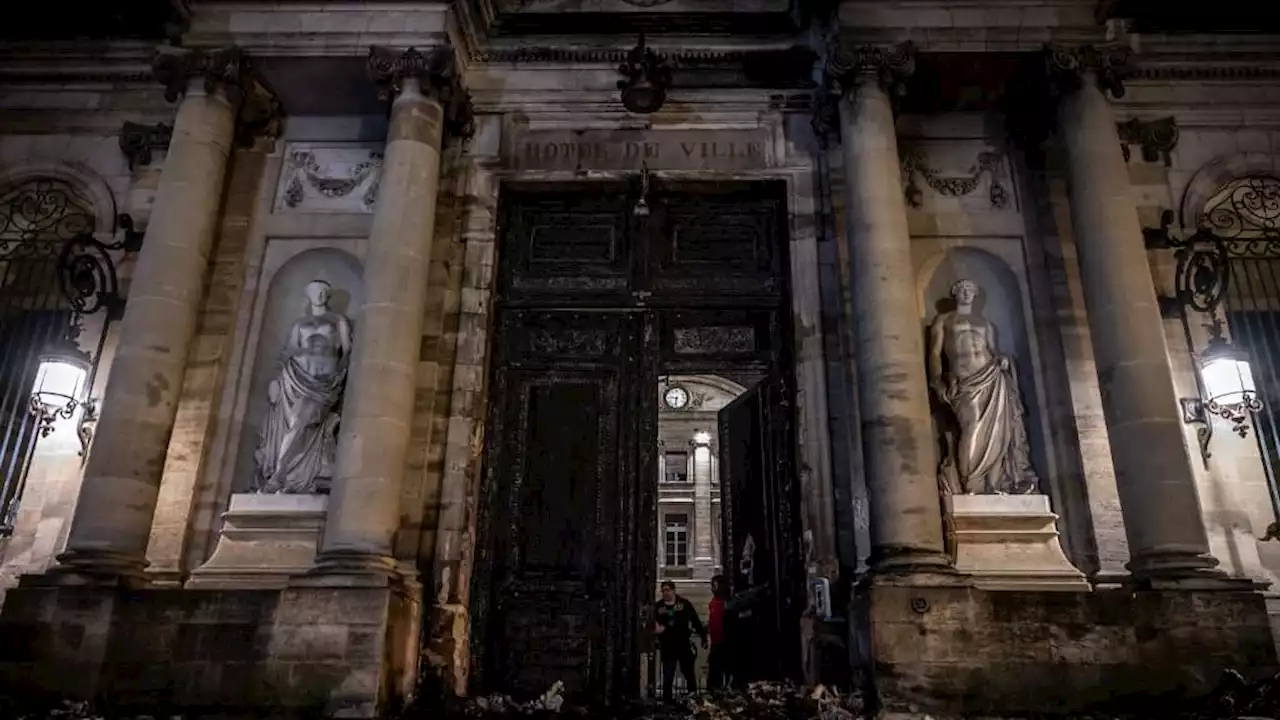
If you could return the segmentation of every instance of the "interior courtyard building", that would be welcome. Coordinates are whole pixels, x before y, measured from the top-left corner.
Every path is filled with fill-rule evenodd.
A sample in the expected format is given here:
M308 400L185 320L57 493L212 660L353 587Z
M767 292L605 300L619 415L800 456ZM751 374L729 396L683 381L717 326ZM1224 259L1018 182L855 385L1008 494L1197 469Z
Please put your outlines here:
M1280 585L1280 304L1280 31L1252 5L1078 0L298 0L146 0L72 5L28 2L0 27L0 677L5 690L148 704L376 717L421 691L533 697L560 681L570 703L616 703L652 693L656 584L670 578L705 620L711 575L728 578L740 633L737 677L862 687L881 709L990 716L1074 712L1138 693L1207 692L1229 667L1251 675L1275 672Z

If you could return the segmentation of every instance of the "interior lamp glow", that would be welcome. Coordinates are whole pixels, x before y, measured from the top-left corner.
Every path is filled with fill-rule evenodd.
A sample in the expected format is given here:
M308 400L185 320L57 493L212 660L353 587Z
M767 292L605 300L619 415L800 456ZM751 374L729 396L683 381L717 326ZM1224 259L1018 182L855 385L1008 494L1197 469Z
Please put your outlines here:
M1202 357L1201 373L1206 393L1206 400L1212 412L1218 412L1215 407L1246 406L1258 397L1248 356L1222 339L1213 339Z
M710 434L705 431L695 431L693 438L695 446L710 446Z
M1220 329L1215 327L1205 350L1201 355L1199 368L1203 395L1201 402L1205 414L1216 415L1233 423L1233 430L1243 438L1247 433L1249 413L1257 413L1263 408L1252 373L1249 355L1233 345L1221 335Z
M69 343L42 354L39 359L39 364L30 400L32 413L39 417L41 437L52 433L53 425L59 418L70 419L83 401L86 382L91 366L87 356Z

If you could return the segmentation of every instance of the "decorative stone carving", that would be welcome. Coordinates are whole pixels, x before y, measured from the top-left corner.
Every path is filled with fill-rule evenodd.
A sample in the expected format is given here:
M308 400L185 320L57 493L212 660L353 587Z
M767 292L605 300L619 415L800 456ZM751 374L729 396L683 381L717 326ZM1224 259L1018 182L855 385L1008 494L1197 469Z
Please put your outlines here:
M953 284L951 293L956 302L956 309L940 314L931 324L928 368L931 387L954 413L958 431L946 430L947 452L940 466L941 482L951 493L976 494L1023 494L1037 492L1039 481L1030 463L1023 406L1011 357L999 354L994 326L972 309L981 288L971 280L962 279Z
M1130 145L1140 145L1143 161L1154 162L1161 158L1167 168L1171 163L1171 152L1176 146L1179 136L1179 131L1175 119L1171 116L1146 122L1136 118L1117 124L1117 130L1121 140L1124 160L1129 161L1131 157Z
M1123 82L1132 74L1131 51L1127 46L1106 46L1102 47L1087 45L1073 48L1049 44L1046 48L1046 70L1051 90L1056 94L1067 94L1079 88L1085 74L1090 72L1096 75L1099 88L1117 98L1123 97L1125 93Z
M371 48L367 61L369 76L379 90L379 98L389 101L403 89L403 81L408 78L416 78L423 94L437 100L444 109L444 128L450 135L465 138L474 133L473 112L470 95L462 85L453 49L447 46L438 46L424 53L413 48L401 52L391 48L375 46Z
M662 106L671 83L671 71L665 60L647 46L642 32L637 43L628 54L626 61L619 66L618 71L624 78L617 82L617 87L621 92L621 103L631 112L642 114L657 112Z
M383 156L380 146L323 146L307 144L291 144L286 153L287 161L277 190L276 209L282 211L368 213L373 211L380 182Z
M931 166L921 150L911 149L902 153L901 168L905 183L904 193L909 204L913 207L920 208L923 201L923 194L916 182L917 177L922 178L929 187L941 195L952 197L962 197L973 193L979 187L982 176L987 175L990 181L988 195L992 208L1005 209L1009 202L1009 193L1003 182L1005 177L1004 166L1004 155L999 152L984 151L978 153L976 163L970 167L966 175L947 176Z
M153 152L167 149L172 136L173 126L160 123L151 125L129 122L124 122L119 137L119 146L126 158L130 171L149 165L153 158Z
M256 490L263 493L306 493L327 492L336 459L336 437L339 414L338 410L345 384L352 345L352 328L348 317L329 308L330 285L317 279L306 286L309 311L291 326L282 355L279 372L269 385L269 404L254 455Z
M207 93L220 89L237 110L236 144L241 147L251 147L256 137L278 138L281 128L282 108L276 96L252 74L250 61L240 48L234 47L211 50L196 49L186 50L165 47L153 59L153 74L165 88L165 98L171 102L177 101L187 90L189 82L193 79L201 79Z
M889 47L853 44L841 37L830 49L828 55L828 73L837 84L841 92L853 91L856 76L874 76L885 88L899 94L906 89L903 82L913 74L915 67L914 46L908 41Z

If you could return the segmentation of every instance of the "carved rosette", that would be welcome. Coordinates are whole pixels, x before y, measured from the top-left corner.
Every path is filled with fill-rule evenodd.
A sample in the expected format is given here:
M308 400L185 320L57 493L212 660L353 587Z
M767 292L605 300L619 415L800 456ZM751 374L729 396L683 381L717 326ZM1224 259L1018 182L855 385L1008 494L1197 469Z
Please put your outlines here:
M852 92L859 82L874 79L886 90L899 95L905 91L905 82L915 71L915 53L912 44L908 41L892 46L857 45L841 40L834 43L828 53L828 72L840 92Z
M367 62L369 76L379 90L379 97L387 102L402 92L404 79L416 78L423 94L438 101L443 108L445 129L452 136L469 137L474 131L471 98L463 85L453 50L447 46L438 46L425 53L413 48L403 51L385 47L373 46L370 50Z
M1128 47L1118 46L1101 47L1090 45L1071 47L1048 45L1045 51L1046 71L1052 91L1059 96L1079 90L1086 75L1093 74L1100 89L1116 98L1123 98L1125 91L1123 83L1132 73L1132 53Z
M153 72L156 78L165 88L165 98L172 103L185 94L192 79L201 80L207 94L220 90L237 111L236 144L242 147L250 147L256 137L279 137L282 108L277 97L252 71L249 59L239 47L229 47L214 50L194 49L190 50L162 49L153 60Z

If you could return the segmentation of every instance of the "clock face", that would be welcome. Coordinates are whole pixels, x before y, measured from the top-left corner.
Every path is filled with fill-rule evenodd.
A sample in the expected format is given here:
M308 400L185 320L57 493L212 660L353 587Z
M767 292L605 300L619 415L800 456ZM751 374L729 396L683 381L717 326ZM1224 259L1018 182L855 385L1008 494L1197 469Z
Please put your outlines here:
M689 403L689 394L683 387L670 387L665 394L664 399L669 408L678 409L684 408Z

